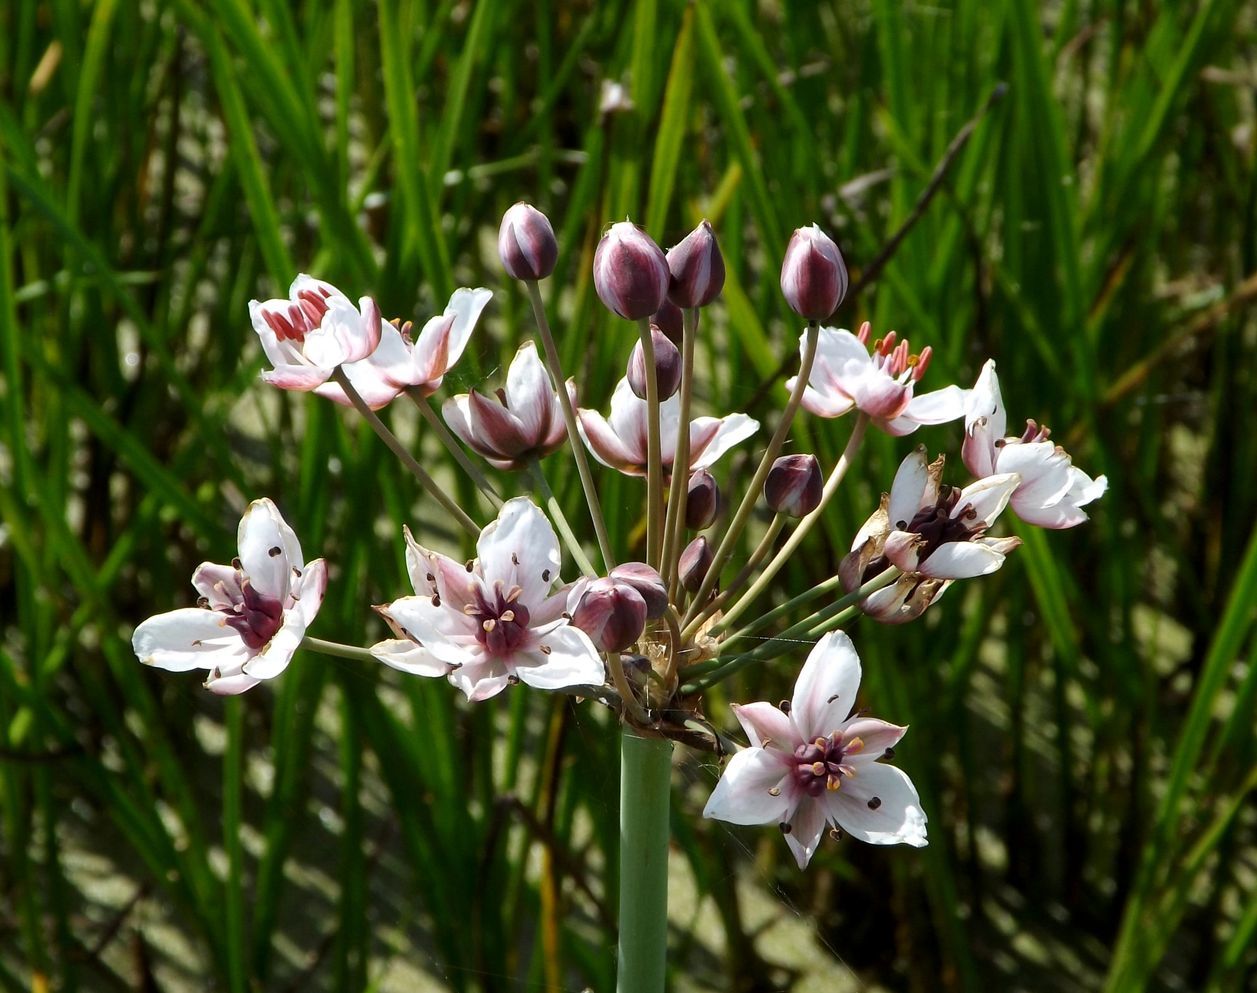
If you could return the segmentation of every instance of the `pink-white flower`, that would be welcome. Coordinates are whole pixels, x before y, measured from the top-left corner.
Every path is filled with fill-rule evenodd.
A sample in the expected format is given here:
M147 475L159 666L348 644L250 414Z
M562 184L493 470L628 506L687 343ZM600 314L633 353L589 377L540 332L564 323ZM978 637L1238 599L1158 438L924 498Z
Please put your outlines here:
M895 331L873 342L871 354L868 347L870 327L866 321L855 336L850 331L820 327L816 355L802 401L803 408L820 417L835 418L856 409L868 415L883 431L896 436L910 434L920 426L944 423L964 416L965 391L953 385L916 397L913 391L929 364L932 351L928 346L918 355L912 355L908 339L899 340ZM793 390L797 377L787 381L787 389ZM799 339L801 352L806 340L806 334Z
M325 383L339 366L366 358L379 344L385 324L373 299L363 296L357 309L344 294L329 283L301 274L292 282L289 298L250 302L249 307L253 327L274 369L262 372L262 380L284 389L309 391Z
M524 468L531 460L541 458L557 450L567 437L559 398L548 374L537 353L535 343L529 339L520 347L508 370L505 388L498 391L496 398L486 396L474 390L448 399L442 406L442 412L448 425L459 438L495 467L510 470ZM576 388L570 379L565 386L574 402Z
M601 463L628 475L645 477L647 470L648 403L635 395L625 377L619 381L612 395L609 418L604 418L599 412L582 408L578 412L578 422L581 433L589 449ZM752 436L758 429L759 423L742 412L719 417L697 417L690 422L689 472L709 467L736 444ZM670 474L675 457L676 439L680 415L680 396L675 395L660 404L660 438L662 463L665 473Z
M372 409L380 409L392 401L404 389L415 388L423 398L432 395L442 384L445 375L457 362L463 353L482 311L492 296L491 290L460 288L453 293L442 315L431 318L412 341L410 322L399 327L391 323L384 323L378 346L367 358L346 364L343 368L353 387ZM317 387L314 392L343 405L351 403L340 384L328 382Z
M199 607L179 609L149 618L136 627L131 643L141 663L171 671L210 670L205 687L221 695L237 694L281 673L287 666L322 604L327 581L326 564L321 558L305 564L298 539L269 498L254 501L244 513L238 532L239 557L230 565L200 564L191 581L200 596Z
M968 392L965 405L965 439L962 451L965 464L975 476L984 477L999 473L1016 472L1021 480L1011 499L1012 510L1023 520L1037 526L1055 529L1071 528L1087 520L1089 516L1080 508L1100 497L1108 487L1104 475L1094 479L1073 465L1069 453L1049 440L1050 431L1030 419L1022 436L1005 437L1006 415L993 360L987 360L973 389Z
M861 677L860 661L848 636L841 631L824 635L810 653L798 677L791 702L779 708L763 701L733 708L752 745L732 757L705 808L703 816L739 824L778 823L800 868L806 868L828 824L870 844L926 846L926 818L911 779L899 769L881 762L908 729L872 717L852 716Z
M396 664L397 654L384 658L392 649L374 653L396 667L422 675L446 675L472 701L491 698L515 680L545 691L602 685L605 677L601 658L587 635L569 623L568 613L576 604L585 584L564 588L559 582L560 550L553 528L539 509L525 497L505 502L497 519L482 531L471 568L446 556L413 545L414 564L410 570L419 595L401 598L379 609L399 635L422 646L427 656L408 659L412 668Z

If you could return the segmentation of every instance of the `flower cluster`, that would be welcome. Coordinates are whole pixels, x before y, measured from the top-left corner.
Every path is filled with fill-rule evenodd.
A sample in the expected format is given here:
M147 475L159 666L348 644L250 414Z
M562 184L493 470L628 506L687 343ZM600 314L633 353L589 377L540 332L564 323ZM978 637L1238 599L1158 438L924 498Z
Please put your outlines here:
M375 608L393 635L363 649L308 638L328 577L322 559L305 564L298 541L269 499L252 503L240 524L239 557L229 566L202 564L193 576L199 605L152 617L135 629L134 648L141 661L160 668L209 670L208 689L236 694L282 672L298 647L375 660L409 675L447 679L471 701L488 700L515 684L597 700L633 729L722 751L722 739L700 714L703 691L748 664L784 656L801 640L813 641L789 703L734 706L749 745L730 759L703 813L736 824L777 823L800 868L812 858L827 827L873 844L926 844L926 817L910 778L889 761L906 730L855 710L862 668L846 627L862 615L893 625L917 619L952 583L997 571L1021 541L995 530L1007 507L1026 525L1057 529L1078 526L1107 483L1084 473L1034 420L1021 435L1006 436L1006 413L993 361L985 363L972 389L949 383L919 394L933 355L892 330L876 338L866 321L855 333L826 324L847 296L850 278L838 247L816 224L796 231L784 253L779 285L801 324L798 373L784 384L788 398L769 435L724 481L745 480L740 498L726 500L719 475L762 425L743 412L697 413L704 398L693 361L705 313L724 288L725 266L712 226L704 221L667 253L630 220L610 225L593 254L593 286L609 313L636 324L637 338L604 415L564 376L538 284L554 273L560 252L550 220L533 206L518 203L505 214L497 240L502 266L528 292L538 336L521 344L499 389L473 389L427 406L466 349L492 295L485 289L462 288L416 335L410 322L385 321L369 296L356 304L329 283L299 275L286 298L250 303L252 321L269 362L263 381L355 407L467 535L471 560L432 550L399 521L412 591ZM830 582L774 600L774 579L816 524L842 482L870 425L896 437L963 419L962 462L974 478L958 485L944 481L944 457L930 460L923 446L909 452ZM420 410L481 494L479 506L461 507L374 414L405 394ZM605 524L594 470L597 464L646 483L634 544L617 548ZM823 419L853 418L845 450L828 472L814 454L782 451L799 410ZM549 489L542 461L562 450L579 476L594 541L583 542ZM499 497L516 471L528 474L535 496ZM757 512L764 534L749 555L733 561ZM794 624L768 638L758 634L793 610Z

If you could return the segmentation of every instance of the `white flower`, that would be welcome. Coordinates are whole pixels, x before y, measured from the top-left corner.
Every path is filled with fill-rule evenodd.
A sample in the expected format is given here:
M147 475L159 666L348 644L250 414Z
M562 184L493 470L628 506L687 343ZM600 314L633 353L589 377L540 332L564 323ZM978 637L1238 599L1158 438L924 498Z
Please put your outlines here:
M399 660L393 646L372 652L393 666L422 675L445 675L473 701L491 698L515 680L545 691L604 684L603 660L586 634L570 624L567 614L583 589L559 586L560 548L552 527L539 509L525 497L506 501L497 519L483 530L477 544L478 557L468 566L413 544L412 579L419 595L401 598L379 609L396 631L424 648L425 656Z
M430 396L441 386L445 375L461 357L482 311L492 296L490 290L461 288L454 291L442 315L431 318L412 342L409 322L401 327L385 321L378 346L368 357L345 365L344 371L354 388L373 410L389 404L403 389L414 388L424 397ZM315 388L316 393L343 405L350 405L349 399L340 384L329 382Z
M1087 520L1089 516L1080 508L1100 497L1108 487L1104 475L1094 479L1073 465L1071 457L1063 448L1049 441L1050 431L1030 419L1022 436L1005 437L1006 415L993 360L987 360L973 389L967 392L965 404L965 439L962 452L965 465L978 477L1010 472L1019 474L1021 481L1011 497L1012 510L1027 523L1051 529L1071 528Z
M870 325L865 321L857 336L848 331L825 327L820 328L815 359L802 400L803 408L818 416L834 419L856 408L866 414L887 433L898 436L913 433L919 426L945 423L963 417L965 391L953 385L919 396L914 396L915 385L924 375L933 351L928 347L918 355L911 355L908 339L898 340L895 331L873 342L872 354L868 348ZM786 382L787 389L793 390L797 377ZM806 334L799 339L801 352L806 340Z
M578 426L588 448L600 462L627 475L645 476L647 472L648 403L636 396L626 378L622 378L613 392L609 419L598 412L582 408L578 412ZM690 444L688 473L711 466L734 445L752 436L758 429L759 423L742 412L719 417L697 417L690 422ZM662 467L670 475L675 457L676 440L680 414L680 398L678 393L660 404L660 439Z
M309 391L325 383L339 366L366 358L378 345L385 324L373 299L363 296L357 309L340 290L328 283L301 273L291 284L289 299L250 300L249 309L253 327L274 369L262 372L262 380L284 389Z
M865 842L883 845L904 843L917 847L926 845L926 818L911 780L901 770L878 761L901 739L907 729L870 717L852 716L861 675L860 661L848 636L840 631L826 634L811 651L798 677L791 703L781 709L763 701L733 708L752 745L730 760L704 810L704 816L739 824L779 823L800 868L807 866L827 825L832 825Z
M287 666L322 604L327 581L326 566L322 558L305 564L297 537L268 498L252 502L241 520L238 533L239 556L231 565L201 564L194 573L192 583L200 595L199 607L180 609L149 618L136 628L132 641L134 651L142 663L171 671L210 670L205 686L217 694L237 694L281 673Z

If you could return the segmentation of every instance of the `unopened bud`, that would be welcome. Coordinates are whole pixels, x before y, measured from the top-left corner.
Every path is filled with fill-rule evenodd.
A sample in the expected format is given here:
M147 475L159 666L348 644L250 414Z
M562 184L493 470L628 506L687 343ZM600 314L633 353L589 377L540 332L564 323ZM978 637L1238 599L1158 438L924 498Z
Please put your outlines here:
M676 393L680 385L682 361L679 349L657 328L652 326L650 330L655 364L659 401L667 400ZM632 351L627 369L627 378L631 388L636 396L645 400L647 395L646 370L643 346L639 338Z
M698 536L683 550L678 563L678 576L683 587L692 593L698 590L713 561L713 554L705 536Z
M589 584L570 622L586 633L600 651L620 652L634 644L644 630L647 614L646 601L633 587L609 579L596 579Z
M670 274L664 253L645 231L626 220L613 225L603 237L596 250L593 265L594 284L598 295L605 306L625 319L636 320L649 317L659 310L666 296L670 280Z
M662 616L668 607L669 601L667 588L658 572L647 564L638 562L629 562L617 566L611 570L608 578L617 583L633 588L644 599L648 618L655 619Z
M676 345L680 347L683 341L683 315L681 309L669 299L665 299L660 308L651 318L651 324L657 327Z
M721 502L720 490L713 475L706 469L699 469L689 478L685 508L685 525L691 530L703 530L711 526L720 510Z
M847 291L849 279L845 264L836 245L816 224L809 227L797 229L791 238L784 257L780 280L781 288L790 307L801 316L811 321L825 321L838 307Z
M668 298L682 308L693 308L705 306L721 292L725 278L725 268L722 256L710 224L705 220L678 244L669 250L666 257L671 276Z
M507 273L514 278L527 281L544 279L551 275L555 267L558 251L556 238L549 219L541 212L527 203L520 202L509 208L503 217L499 232L498 245L500 258Z
M823 479L818 460L811 453L778 457L770 470L764 486L764 495L769 506L773 511L797 518L804 517L818 507L822 499Z

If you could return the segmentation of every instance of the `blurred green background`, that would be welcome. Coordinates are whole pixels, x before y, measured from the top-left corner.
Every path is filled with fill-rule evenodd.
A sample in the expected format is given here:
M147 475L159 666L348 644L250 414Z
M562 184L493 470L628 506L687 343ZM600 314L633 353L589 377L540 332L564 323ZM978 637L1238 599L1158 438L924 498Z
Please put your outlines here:
M380 299L386 314L427 319L457 285L487 285L496 295L446 392L492 381L529 328L524 297L499 271L493 241L503 209L524 198L550 213L561 240L560 268L547 287L559 339L587 403L604 406L635 332L597 306L589 263L604 222L632 215L666 247L706 216L719 232L730 280L703 327L700 410L775 418L797 333L776 288L779 259L791 229L816 220L840 241L858 287L839 313L936 349L929 384L970 383L985 356L997 358L1011 419L1036 416L1111 488L1084 528L1034 533L998 575L958 586L919 622L901 629L855 624L870 710L913 728L898 753L930 813L931 846L918 852L830 842L800 875L776 833L700 820L717 769L710 755L681 754L674 782L672 979L676 990L1252 990L1257 922L1253 627L1257 590L1254 296L1257 292L1257 10L1237 2L671 3L363 0L14 0L0 8L0 521L0 990L608 990L613 985L617 740L604 711L518 690L472 709L448 686L306 653L277 681L229 703L201 691L197 679L142 670L129 649L130 629L147 614L189 604L195 563L231 558L239 510L268 494L334 574L314 635L362 645L386 635L367 605L407 592L398 534L403 521L449 552L462 541L351 412L263 387L246 301L281 293L302 269ZM828 576L912 441L873 438L810 551L782 574L778 597ZM709 694L707 713L727 728L729 700L787 697L802 652ZM622 554L638 542L639 484L602 474L603 498ZM832 464L850 425L803 418L793 443ZM958 426L922 432L962 483ZM431 464L443 457L406 408L392 423ZM576 520L580 496L562 452L549 465ZM730 496L755 446L746 446L718 468ZM243 734L244 754L224 763L226 728Z

